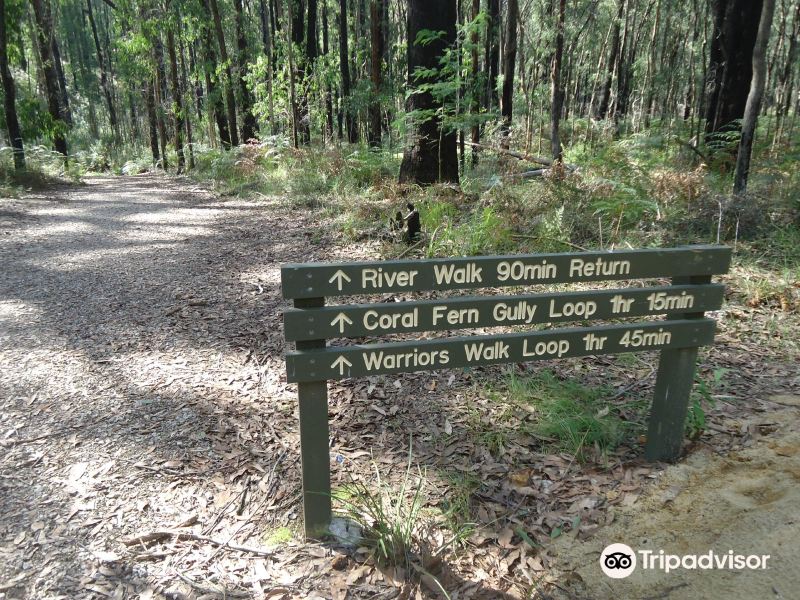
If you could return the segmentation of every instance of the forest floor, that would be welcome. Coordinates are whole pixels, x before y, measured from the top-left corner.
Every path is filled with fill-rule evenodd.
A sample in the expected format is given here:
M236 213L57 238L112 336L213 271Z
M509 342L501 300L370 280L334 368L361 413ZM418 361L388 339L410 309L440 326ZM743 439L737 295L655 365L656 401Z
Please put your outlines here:
M220 198L187 179L144 175L124 177L88 177L85 184L49 188L0 202L0 600L31 598L423 598L437 595L431 577L408 581L401 569L378 569L362 550L302 542L296 387L285 383L279 266L283 263L375 257L370 243L341 244L308 208L268 199ZM370 483L375 465L391 484L402 480L413 438L412 459L425 473L425 507L431 514L460 498L477 526L461 545L424 566L454 598L643 598L792 597L800 589L798 499L800 487L800 378L798 374L798 314L731 302L715 315L721 324L716 346L702 353L702 370L729 369L723 394L718 394L704 435L687 446L688 458L675 466L647 465L633 443L615 450L605 463L579 461L507 432L501 443L488 444L498 412L483 382L501 374L499 368L352 380L329 385L334 485L340 486L351 477ZM676 575L637 572L628 580L605 579L597 566L600 551L611 540L668 552L772 554L767 572L683 571ZM652 384L652 353L632 362L616 357L554 362L553 369L647 398Z

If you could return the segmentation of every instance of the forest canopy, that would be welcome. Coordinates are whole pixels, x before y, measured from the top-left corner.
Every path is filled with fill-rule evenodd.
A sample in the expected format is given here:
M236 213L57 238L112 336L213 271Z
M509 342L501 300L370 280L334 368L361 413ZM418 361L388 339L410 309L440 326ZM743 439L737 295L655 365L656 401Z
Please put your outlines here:
M654 128L693 151L699 159L731 170L738 159L736 191L744 191L757 116L769 117L765 134L772 150L791 143L800 103L797 54L800 2L783 0L506 0L0 0L0 72L2 76L4 139L17 168L23 168L25 147L49 146L68 163L69 156L88 151L102 157L91 168L105 168L112 159L147 147L152 165L181 172L194 168L198 152L280 139L296 147L345 142L404 153L398 175L402 183L454 182L479 160L481 149L516 150L561 162L565 150Z

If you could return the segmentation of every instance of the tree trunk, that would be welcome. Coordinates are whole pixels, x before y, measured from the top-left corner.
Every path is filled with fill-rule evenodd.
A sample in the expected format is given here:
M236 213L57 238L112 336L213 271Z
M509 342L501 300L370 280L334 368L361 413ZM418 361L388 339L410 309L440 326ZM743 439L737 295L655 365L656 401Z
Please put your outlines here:
M167 135L166 124L164 118L164 91L165 87L164 83L163 64L163 47L158 31L153 43L153 56L155 67L155 75L154 90L157 124L160 144L162 168L165 172L168 168L167 149Z
M318 55L317 22L317 0L307 0L307 18L305 44L305 54L302 67L302 89L300 110L301 118L299 131L302 143L309 144L311 140L311 123L309 93L310 83L313 77Z
M501 106L502 122L502 130L501 147L510 148L510 136L513 112L514 75L516 62L517 48L517 32L519 17L519 9L518 0L508 0L506 28L504 44L503 71L504 75L502 91L502 102Z
M44 5L45 9L50 15L51 30L50 39L53 62L58 79L58 86L62 116L66 123L71 126L73 122L65 76L58 43L55 33L57 28L55 18L52 14L49 2Z
M182 92L180 88L180 82L178 78L177 57L175 46L174 33L172 25L167 25L166 38L167 36L167 48L170 65L170 75L171 91L173 106L174 130L174 143L177 156L177 171L180 175L185 169L185 160L183 146L183 111ZM170 8L169 0L166 0L165 13L169 16Z
M119 130L116 112L109 87L106 65L99 38L95 21L92 0L86 0L87 8L87 15L96 51L99 70L100 72L100 85L107 105L109 117L109 121L115 140L119 139Z
M488 0L487 26L486 45L486 60L487 80L486 95L484 104L489 111L496 109L499 104L497 86L497 82L499 69L500 47L500 0Z
M253 97L246 82L248 59L248 50L244 19L242 0L233 0L236 14L235 21L237 44L237 77L239 85L241 101L242 124L241 137L244 144L256 137L257 123L252 111L253 103Z
M383 54L382 11L383 0L371 0L370 4L371 42L371 79L373 96L370 103L369 112L370 123L368 141L371 148L381 148L381 102L380 95L382 83L381 72Z
M53 142L55 150L63 155L66 161L67 153L67 146L65 137L66 123L62 117L62 114L59 97L58 81L51 52L52 24L50 18L49 8L46 4L47 0L31 0L36 24L36 35L44 82L44 86L47 98L48 110L53 121Z
M423 185L439 182L459 182L457 148L457 137L454 130L446 131L442 130L441 102L433 97L429 91L411 94L407 102L407 112L419 111L424 113L411 123L411 140L404 153L399 176L400 183L415 183ZM408 42L407 47L409 88L416 88L421 84L432 84L437 82L437 75L430 75L439 71L440 60L448 48L454 45L456 37L456 0L408 0ZM422 30L443 31L443 35L424 45L415 43L418 35ZM429 71L425 76L417 77L417 68Z
M752 65L753 76L746 104L742 126L742 133L738 151L734 181L734 194L743 194L746 190L749 172L753 140L765 84L766 54L770 31L774 10L775 0L763 0L763 6L757 36L753 50Z
M298 149L299 145L298 124L298 110L295 85L295 80L297 73L294 58L294 48L297 37L296 27L302 27L302 20L298 23L293 14L294 8L294 0L287 1L289 30L287 36L288 46L287 51L289 66L289 96L291 111L291 123L293 147ZM302 41L302 32L300 36Z
M560 136L560 119L564 96L561 80L561 66L563 54L564 42L565 0L559 0L558 21L557 19L555 52L553 58L551 73L551 148L554 161L562 161L563 157Z
M625 0L616 0L619 2L617 15L614 21L611 37L611 46L609 58L606 67L606 78L601 93L596 115L598 119L605 119L608 113L613 75L617 60L620 48L620 24L624 14Z
M192 112L187 102L187 105L184 116L184 120L186 131L186 145L188 152L188 169L192 171L195 167L194 149L191 120ZM183 95L189 88L189 79L187 73L185 54L183 41L181 36L179 36L178 54L180 63L180 85ZM191 98L191 92L187 95Z
M481 108L480 104L481 94L479 71L479 33L474 24L470 37L471 49L471 100L470 111L474 120L471 130L471 142L477 145L480 141L480 126L477 119ZM472 0L472 11L471 18L473 22L478 18L480 11L480 0ZM478 149L472 145L471 154L471 163L473 167L478 163Z
M340 11L339 20L339 50L341 81L342 88L341 95L341 101L342 105L341 109L344 114L344 118L348 141L355 144L358 140L358 132L354 118L350 106L351 84L349 62L348 38L347 15L347 0L339 0Z
M752 61L753 49L758 30L762 4L762 0L715 0L714 11L714 28L710 55L709 78L710 91L706 114L706 133L707 142L712 141L715 133L736 131L740 128L738 124L743 117L752 78Z
M204 58L204 74L208 100L208 111L212 113L216 122L223 149L227 150L231 148L232 142L229 124L220 90L216 87L216 71L215 67L217 63L213 34L207 23L202 25L204 36L203 44ZM207 20L211 20L211 13L207 0L200 0Z
M239 146L238 128L236 112L236 108L231 67L226 47L224 33L222 26L217 0L205 0L208 4L213 18L219 51L220 62L222 63L225 74L225 80L224 84L230 141L233 146Z
M149 135L151 151L154 165L159 163L160 157L155 102L152 78L149 78L146 83L145 97L148 119Z
M324 93L326 113L326 131L325 140L330 141L333 136L333 106L331 89L331 85L329 80L326 76L324 86ZM322 16L323 38L323 55L327 58L328 54L330 50L329 45L329 32L328 9L328 2L323 2Z
M25 170L25 159L23 141L16 111L16 89L8 61L5 13L5 0L0 0L0 78L4 94L4 109L7 132L13 151L14 165L16 170Z
M273 32L270 25L270 5L264 0L260 0L260 11L262 38L264 54L267 59L267 72L266 76L267 84L268 106L268 116L270 124L270 133L273 135L277 134L274 111L273 82L273 72L274 58L272 49L273 43Z

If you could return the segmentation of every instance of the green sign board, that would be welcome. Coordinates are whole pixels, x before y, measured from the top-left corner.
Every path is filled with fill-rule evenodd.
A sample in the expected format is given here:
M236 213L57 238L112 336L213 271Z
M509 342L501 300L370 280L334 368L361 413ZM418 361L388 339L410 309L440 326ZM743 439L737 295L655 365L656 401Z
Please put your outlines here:
M579 328L559 329L528 333L461 337L409 342L370 344L361 346L328 348L316 351L291 352L286 355L288 382L334 380L352 377L509 363L518 363L550 359L640 351L695 347L709 344L713 341L715 322L709 319L652 322Z
M289 309L284 312L285 340L290 341L345 337L350 338L414 332L508 326L526 326L543 323L625 318L715 310L721 307L725 287L719 284L617 289L585 292L567 292L555 294L525 294L510 296L459 297L437 300L334 306L316 309Z
M723 246L693 246L680 248L372 262L292 264L281 267L283 297L294 300L294 308L284 311L284 336L297 347L286 354L287 382L298 384L306 535L312 537L323 533L331 517L327 381L356 377L618 353L657 350L660 354L645 455L650 460L671 460L679 455L698 348L713 343L715 322L703 314L721 307L725 286L711 283L711 275L728 272L732 251ZM325 297L452 290L485 289L484 295L325 306ZM507 328L493 335L470 335L327 347L326 340L334 338L360 338L433 331L457 331L494 327ZM672 277L672 285L577 291L531 293L526 287L533 285L662 278ZM531 329L538 325L574 321L579 327ZM519 288L520 294L497 295L495 288ZM667 315L666 319L630 323L628 319ZM614 323L586 326L593 320L606 320Z
M467 289L613 280L623 280L668 277L710 275L727 272L730 261L730 249L718 246L692 246L670 249L629 250L564 254L538 254L427 260L421 261L399 260L375 262L292 264L282 266L281 273L283 296L287 299L437 290Z

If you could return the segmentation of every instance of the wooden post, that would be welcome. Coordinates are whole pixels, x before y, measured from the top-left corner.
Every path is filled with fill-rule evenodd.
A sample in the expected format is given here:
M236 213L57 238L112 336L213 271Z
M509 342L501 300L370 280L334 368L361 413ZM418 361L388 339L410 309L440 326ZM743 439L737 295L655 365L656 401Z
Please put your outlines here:
M698 347L667 349L661 350L653 401L649 421L645 457L649 461L673 461L678 458L684 436L685 424L694 378ZM692 284L707 284L711 282L711 276L694 276L690 277L675 277L672 281L673 285ZM703 318L704 312L670 315L666 320Z
M319 538L327 532L331 519L331 501L327 380L298 383L303 503L304 529L306 538ZM294 299L294 308L319 308L324 306L326 298ZM296 341L296 350L309 350L325 348L326 344L325 339Z

